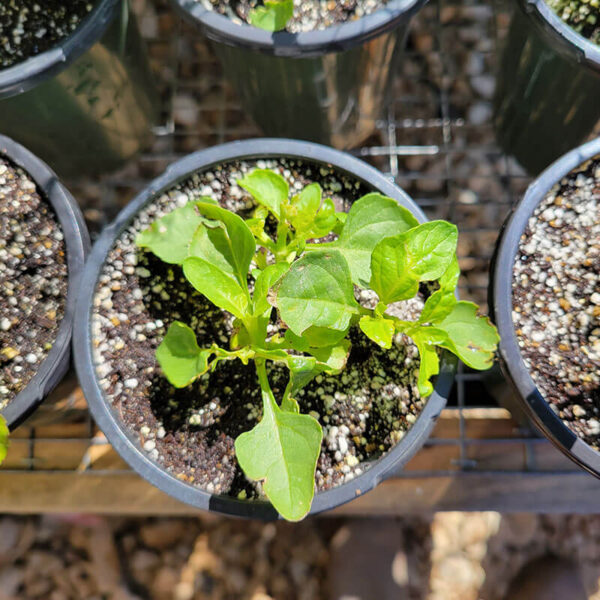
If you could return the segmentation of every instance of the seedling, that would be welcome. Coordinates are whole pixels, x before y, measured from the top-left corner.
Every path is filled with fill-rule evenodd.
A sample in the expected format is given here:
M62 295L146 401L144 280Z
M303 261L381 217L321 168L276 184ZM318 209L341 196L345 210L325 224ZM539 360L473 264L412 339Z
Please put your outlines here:
M344 369L350 350L349 331L354 325L382 348L390 349L397 334L405 334L413 340L420 352L419 393L424 398L434 390L430 379L439 372L438 348L449 350L476 370L490 367L499 337L487 318L477 316L478 306L454 297L460 271L456 257L457 227L442 220L419 224L413 215L394 200L373 192L354 202L348 213L336 212L332 199L322 199L322 188L315 182L290 199L289 183L272 170L256 169L238 182L258 203L252 218L245 220L205 197L180 207L159 219L137 237L137 246L148 249L167 263L180 265L189 283L217 306L234 315L234 330L228 349L215 344L205 349L198 346L194 331L182 322L173 322L155 354L168 382L181 389L227 360L253 361L262 393L263 418L253 429L240 435L234 443L238 462L248 478L262 482L265 494L284 518L297 521L307 515L313 498L315 469L321 449L322 429L314 417L300 413L296 395L319 373L338 374ZM417 321L401 320L387 311L390 304L416 297L422 282L436 282ZM267 375L267 360L283 364L289 369L289 380L282 397L276 400ZM356 302L355 288L374 290L380 301L372 311ZM269 336L266 330L274 309L285 333ZM265 227L267 220L276 223L276 231L271 235ZM329 235L329 241L317 241Z
M293 15L294 5L292 0L265 0L264 4L258 6L250 11L248 19L251 25L272 32L283 30Z

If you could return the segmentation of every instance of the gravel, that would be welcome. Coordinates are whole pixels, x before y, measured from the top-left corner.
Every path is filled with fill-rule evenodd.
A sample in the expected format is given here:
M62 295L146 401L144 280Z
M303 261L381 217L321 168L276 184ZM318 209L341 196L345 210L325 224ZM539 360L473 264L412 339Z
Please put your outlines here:
M342 0L338 2L333 0L294 0L294 15L287 25L287 31L294 33L320 30L349 21L356 20L381 8L387 4L388 0ZM210 9L230 17L235 23L247 23L249 14L252 8L263 3L256 0L197 0Z
M546 0L547 4L556 12L558 16L562 19L576 31L594 43L600 45L600 8L597 2L593 0Z
M600 156L583 165L561 180L548 194L535 211L522 238L515 264L513 287L513 320L525 363L542 394L566 425L589 444L600 450L600 292L600 175Z
M0 68L7 68L14 64L41 53L51 48L74 31L82 20L93 8L95 1L85 0L1 0L0 5Z
M134 432L147 454L176 477L208 491L246 498L259 496L260 487L246 480L236 464L233 439L256 423L261 411L260 392L252 364L246 367L237 361L220 363L218 369L182 391L172 388L158 370L154 352L173 320L180 319L195 329L200 346L208 346L215 340L226 346L232 329L231 316L212 305L185 280L180 269L163 263L148 252L138 251L134 244L135 236L155 219L201 195L210 195L245 216L253 209L252 199L233 182L256 166L279 169L295 191L316 180L342 210L367 191L357 182L337 175L331 168L290 161L259 161L255 163L233 162L212 171L198 173L148 205L121 235L109 254L98 283L92 327L96 371L100 386L126 426ZM383 351L355 330L351 332L353 348L346 370L340 377L318 376L299 398L302 410L319 418L325 433L316 476L317 489L326 489L359 475L371 459L377 458L396 444L415 421L423 406L417 390L418 354L416 347L400 336L391 351ZM281 398L288 374L283 368L271 367L270 377L276 396ZM413 318L423 301L417 300L396 307L405 318ZM363 294L357 298L366 306L375 302L373 295ZM277 324L272 324L271 333L277 332Z
M63 316L67 289L67 270L63 235L59 225L49 206L37 190L35 184L27 174L0 156L0 407L4 407L27 385L50 350L54 341Z

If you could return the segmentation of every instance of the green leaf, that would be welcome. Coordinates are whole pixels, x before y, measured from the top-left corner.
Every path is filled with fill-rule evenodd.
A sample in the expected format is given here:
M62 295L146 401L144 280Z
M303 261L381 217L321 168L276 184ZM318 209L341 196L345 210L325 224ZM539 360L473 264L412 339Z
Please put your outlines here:
M352 317L360 311L354 296L354 292L348 265L342 255L338 251L324 250L309 253L293 263L290 269L283 278L278 290L277 303L282 319L296 335L301 335L310 327L318 327L344 331L348 329Z
M189 255L199 257L216 266L223 271L233 274L242 286L246 286L248 270L256 249L254 237L244 220L234 213L215 205L200 202L196 204L201 214L212 220L210 224L205 223L198 227L192 239L189 249Z
M307 238L318 238L326 236L333 231L338 220L336 215L335 206L331 199L325 199L323 202L321 207L314 220L313 225L307 235Z
M360 328L366 336L383 348L387 349L391 348L392 343L395 330L395 325L393 321L385 318L375 318L365 315L360 319L359 324Z
M256 27L272 32L283 30L293 15L293 8L294 10L293 0L265 0L264 6L258 6L250 11L248 18L250 24Z
M440 285L440 289L436 290L426 301L422 312L419 319L419 323L437 323L449 315L457 301L455 291L460 274L458 261L455 257L446 271L438 281Z
M277 263L267 266L256 278L253 296L253 312L255 315L264 313L272 306L268 301L268 295L269 291L281 278L289 269L289 264L285 263Z
M183 270L185 276L195 289L205 295L215 305L228 311L240 319L247 315L247 310L249 302L249 294L247 288L242 288L236 279L213 264L199 257L189 257L183 263Z
M171 324L165 336L156 351L156 357L168 381L177 388L185 387L208 370L208 359L212 353L211 349L203 350L198 346L195 334L192 329L183 323L176 321Z
M281 205L288 201L289 187L285 179L277 173L268 169L255 169L242 179L238 180L238 184L252 195L256 202L266 207L278 218L280 218L281 212Z
M198 211L194 202L188 202L187 204L174 210L153 222L149 228L137 235L136 242L137 247L147 248L162 260L171 264L180 264L187 258L191 241L198 227L204 220Z
M6 421L2 415L0 415L0 463L2 463L6 457L8 449L10 442L9 437L10 433Z
M235 448L237 459L246 476L253 480L262 480L264 491L275 508L286 519L292 521L301 520L309 512L314 494L316 464L321 450L322 430L318 422L310 416L282 410L277 406L272 394L263 391L263 418L251 431L243 433L236 439Z
M448 341L441 345L457 355L467 366L479 370L485 370L492 366L495 350L500 339L497 330L487 317L477 317L478 306L469 302L461 301L456 303L449 315L437 324L437 328L441 329L447 333Z
M440 345L447 340L447 336L445 332L439 329L432 327L423 327L415 326L408 334L417 346L420 356L420 364L418 380L418 388L420 396L424 398L432 393L434 389L430 379L439 373L439 360L436 345Z
M366 288L370 278L371 255L376 245L384 238L400 233L418 225L417 219L405 208L401 206L394 200L376 193L371 193L356 201L351 207L338 240L332 244L342 252L350 267L353 282Z
M339 343L331 346L319 348L310 348L309 351L318 361L318 365L327 373L336 374L342 371L346 364L350 352L351 344L349 340L343 340Z
M295 396L297 392L308 384L314 377L322 372L322 368L317 363L317 359L312 356L304 356L288 355L288 359L287 363L290 371L290 381L288 393L286 397L291 397Z
M346 336L347 330L339 330L316 326L311 326L303 332L302 336L311 347L328 347L336 344Z
M456 226L445 221L431 221L420 225L402 234L406 245L407 267L414 277L421 281L432 281L442 276L451 264L456 254L458 231Z
M314 183L307 186L297 195L292 199L288 214L289 220L297 234L301 236L305 233L310 232L314 224L318 212L321 205L322 190L319 184Z
M378 243L373 252L371 262L371 277L370 286L379 296L381 301L387 304L393 302L410 298L417 294L419 281L428 281L436 279L444 274L454 259L458 234L456 227L444 221L432 221L413 228L401 234L387 238Z
M373 251L371 261L371 272L370 287L378 294L380 302L386 304L415 297L419 289L418 280L414 278L407 268L408 260L405 241L402 233L401 235L387 238L378 243Z

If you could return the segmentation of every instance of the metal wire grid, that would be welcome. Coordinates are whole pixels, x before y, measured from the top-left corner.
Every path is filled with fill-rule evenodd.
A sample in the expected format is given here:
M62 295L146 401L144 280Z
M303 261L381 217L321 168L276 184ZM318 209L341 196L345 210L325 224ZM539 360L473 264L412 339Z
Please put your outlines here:
M510 14L502 0L433 0L414 18L409 43L396 78L394 100L386 107L371 140L350 152L373 164L409 193L431 218L443 218L459 224L460 234L459 258L463 274L460 284L461 296L487 307L488 266L498 232L511 206L520 198L531 180L513 160L503 154L496 144L491 119L494 76L499 50ZM173 14L166 0L138 0L137 9L163 99L162 122L156 129L153 148L120 172L100 179L68 182L73 194L80 200L93 236L140 190L170 163L196 149L228 141L261 135L243 111L203 38ZM521 443L525 452L524 471L536 472L536 446L548 444L527 430L519 430L509 439L468 439L464 408L476 406L495 407L481 374L470 372L461 365L450 404L458 413L458 439L435 439L428 443L458 446L458 457L448 457L448 471L490 470L489 464L481 467L469 455L469 448L488 444ZM48 470L38 449L40 444L60 441L56 438L40 438L33 427L29 433L29 454L23 458L23 468L39 471ZM88 447L108 445L87 413ZM85 453L78 470L89 470L90 452ZM82 438L61 438L60 443L82 443ZM418 473L422 476L440 474L431 470Z

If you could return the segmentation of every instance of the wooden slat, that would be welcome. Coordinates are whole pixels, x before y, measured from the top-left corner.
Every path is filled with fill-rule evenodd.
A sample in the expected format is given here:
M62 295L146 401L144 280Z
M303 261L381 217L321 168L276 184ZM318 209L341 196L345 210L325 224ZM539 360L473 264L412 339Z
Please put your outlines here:
M600 513L600 481L583 472L561 474L460 473L435 477L407 477L388 480L374 490L337 509L330 514L371 516L415 514L454 510L473 511L492 510L502 512L577 513ZM132 473L96 475L92 473L80 474L61 472L48 473L38 472L20 473L6 472L0 474L0 513L56 513L75 512L105 514L184 515L198 514L197 510L174 500Z

